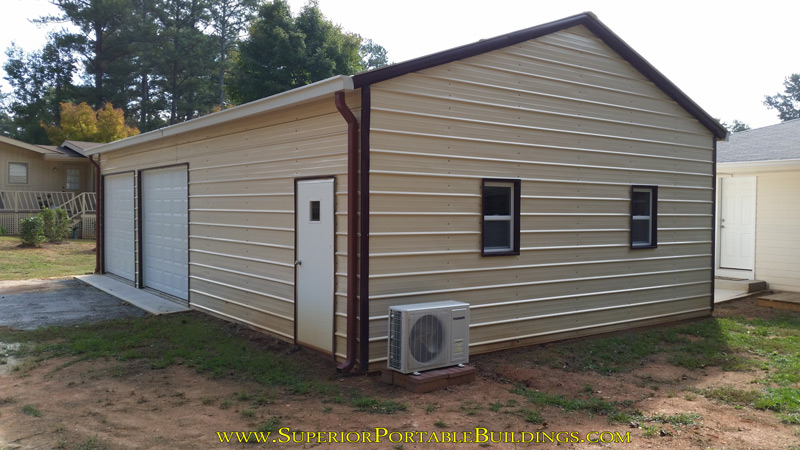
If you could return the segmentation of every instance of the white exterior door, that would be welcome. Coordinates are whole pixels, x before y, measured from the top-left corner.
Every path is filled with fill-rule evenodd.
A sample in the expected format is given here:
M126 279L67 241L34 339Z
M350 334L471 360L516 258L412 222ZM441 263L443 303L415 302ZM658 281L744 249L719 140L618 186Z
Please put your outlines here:
M103 209L104 207L103 250L105 272L110 273L131 281L135 280L134 193L134 176L132 172L123 174L104 176Z
M754 266L755 236L756 177L724 177L721 184L721 199L719 224L720 230L720 268L747 270L753 270Z
M329 179L297 181L296 218L296 329L296 339L299 344L310 346L326 352L333 352L334 256L334 179Z
M142 211L142 257L143 283L145 287L149 287L188 301L188 186L187 167L181 166L162 169L145 170L141 173Z

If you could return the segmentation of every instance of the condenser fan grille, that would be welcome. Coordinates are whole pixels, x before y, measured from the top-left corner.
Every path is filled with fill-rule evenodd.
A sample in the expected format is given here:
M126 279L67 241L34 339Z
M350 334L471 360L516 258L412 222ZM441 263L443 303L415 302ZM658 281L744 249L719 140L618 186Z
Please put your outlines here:
M409 334L408 342L409 346L409 350L413 358L419 362L423 363L427 363L438 357L442 351L445 331L443 324L439 318L433 315L428 314L419 318L414 324Z

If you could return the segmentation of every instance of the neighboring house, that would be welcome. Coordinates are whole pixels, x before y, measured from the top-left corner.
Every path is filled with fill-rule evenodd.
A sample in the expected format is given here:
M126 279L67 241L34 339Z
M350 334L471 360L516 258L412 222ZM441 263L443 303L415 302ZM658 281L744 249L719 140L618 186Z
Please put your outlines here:
M388 306L453 299L471 304L470 351L475 353L707 316L713 309L713 238L715 142L727 131L591 14L587 13L352 76L339 76L210 115L88 150L99 158L104 181L102 194L104 271L138 287L160 291L200 311L248 325L337 358L342 370L379 368L387 363Z
M717 270L719 276L766 281L772 289L800 292L800 229L796 223L800 218L800 118L775 125L732 134L727 142L720 142L718 149L718 233Z
M35 214L43 207L60 207L65 208L84 238L94 236L94 198L96 171L83 152L100 144L75 141L65 141L61 146L37 146L0 136L0 222L10 234L17 234L20 220Z

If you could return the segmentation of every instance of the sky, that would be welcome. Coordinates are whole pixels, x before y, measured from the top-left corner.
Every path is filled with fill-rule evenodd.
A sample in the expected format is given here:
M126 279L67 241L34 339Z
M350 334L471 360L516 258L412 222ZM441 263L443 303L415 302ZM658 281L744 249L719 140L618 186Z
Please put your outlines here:
M672 0L668 2L615 0L401 0L317 0L322 13L345 30L357 33L385 47L391 62L398 62L555 20L589 10L711 115L729 123L736 119L756 128L779 123L777 112L763 106L764 96L782 92L784 79L791 74L800 72L800 54L797 50L797 27L795 19L800 16L800 1ZM45 44L47 30L31 23L29 19L58 12L47 0L0 0L0 46L4 50L14 42L26 51L38 50ZM294 13L298 13L307 0L288 0ZM3 93L11 91L4 79L0 84ZM2 51L0 64L6 59Z

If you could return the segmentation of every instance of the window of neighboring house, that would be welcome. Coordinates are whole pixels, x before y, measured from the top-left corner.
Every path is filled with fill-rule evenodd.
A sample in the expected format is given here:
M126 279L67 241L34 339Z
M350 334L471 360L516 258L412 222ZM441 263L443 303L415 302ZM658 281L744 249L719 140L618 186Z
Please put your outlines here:
M80 190L80 169L66 169L66 190Z
M508 255L515 255L520 253L520 180L484 179L482 189L482 211L483 219L482 242L482 252L483 256Z
M8 184L28 184L28 164L26 163L9 162L8 169Z
M657 186L632 186L631 193L631 248L653 248L657 247Z

